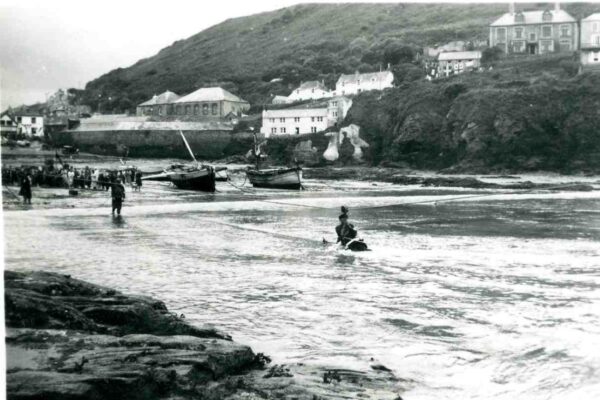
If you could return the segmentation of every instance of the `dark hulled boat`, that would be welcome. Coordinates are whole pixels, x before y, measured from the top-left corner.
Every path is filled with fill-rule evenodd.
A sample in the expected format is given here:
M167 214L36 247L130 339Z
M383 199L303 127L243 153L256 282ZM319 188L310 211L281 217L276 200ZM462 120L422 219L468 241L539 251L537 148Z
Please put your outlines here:
M175 164L165 169L163 172L143 177L142 180L155 181L165 181L172 182L177 188L191 190L210 192L215 192L215 170L212 166L204 165L200 165L195 158L189 145L182 132L180 131L181 136L195 164Z

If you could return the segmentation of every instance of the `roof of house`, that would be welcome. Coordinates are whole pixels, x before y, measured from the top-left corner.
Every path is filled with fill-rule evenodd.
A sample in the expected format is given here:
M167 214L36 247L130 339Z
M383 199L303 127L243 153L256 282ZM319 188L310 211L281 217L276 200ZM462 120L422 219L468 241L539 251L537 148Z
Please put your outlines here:
M313 80L315 81L310 81L302 82L298 89L307 89L320 88L326 90L324 84L320 81Z
M480 59L482 55L481 51L462 51L460 52L444 52L439 54L438 60L442 61L459 60Z
M175 103L197 102L218 101L247 102L235 95L219 87L212 87L210 88L202 88L195 91L189 94L178 99Z
M167 104L175 102L176 100L180 98L180 96L173 92L169 91L165 91L165 92L159 95L155 95L149 100L143 103L139 104L139 106L149 106L163 104Z
M581 20L584 21L593 21L600 20L600 13L594 13L583 19Z
M503 26L522 25L531 24L554 23L576 22L575 18L562 9L557 10L547 10L525 11L514 13L506 13L496 20L489 26ZM552 15L552 21L543 21L543 16L546 11L550 12ZM524 17L524 22L516 22L515 17L521 13Z
M385 71L369 73L360 73L356 72L355 74L342 74L339 78L337 82L341 82L342 81L346 83L355 83L359 80L368 81L375 79L380 81L388 79L391 74L393 78L393 73L388 70Z
M172 131L175 133L180 130L208 130L229 131L233 129L232 123L220 120L192 121L151 121L149 117L121 117L112 119L96 118L89 118L81 119L79 125L72 130L78 131L130 131L149 130Z

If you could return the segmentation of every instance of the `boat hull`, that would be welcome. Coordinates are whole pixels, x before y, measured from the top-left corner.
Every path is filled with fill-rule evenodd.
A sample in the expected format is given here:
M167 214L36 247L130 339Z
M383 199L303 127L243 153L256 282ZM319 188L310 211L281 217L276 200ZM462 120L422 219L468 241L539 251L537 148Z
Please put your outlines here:
M254 187L267 188L284 189L297 190L302 188L302 168L289 168L287 169L271 169L255 171L257 170L250 170L246 171L248 179Z
M200 169L187 171L165 171L159 174L147 176L142 178L143 180L156 181L162 182L167 181L172 182L176 187L181 189L211 192L215 192L215 173L213 168L204 168Z

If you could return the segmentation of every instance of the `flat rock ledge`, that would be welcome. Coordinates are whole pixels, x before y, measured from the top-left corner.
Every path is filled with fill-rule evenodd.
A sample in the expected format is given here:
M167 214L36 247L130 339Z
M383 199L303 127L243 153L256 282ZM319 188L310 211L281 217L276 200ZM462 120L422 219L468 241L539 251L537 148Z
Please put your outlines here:
M356 371L340 368L299 364L271 365L269 357L254 353L250 347L233 342L230 336L210 326L194 327L170 312L162 302L143 296L129 296L108 288L91 284L66 275L44 272L19 272L5 271L7 378L8 399L46 400L161 399L177 400L192 399L308 399L401 399L400 394L413 383L396 378L388 369L374 365L369 371Z

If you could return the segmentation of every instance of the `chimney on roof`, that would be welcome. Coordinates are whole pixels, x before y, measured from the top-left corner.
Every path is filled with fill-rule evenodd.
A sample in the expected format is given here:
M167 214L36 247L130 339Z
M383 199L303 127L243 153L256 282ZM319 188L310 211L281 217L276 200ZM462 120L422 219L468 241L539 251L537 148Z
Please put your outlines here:
M515 14L515 3L513 2L509 2L509 6L508 4L509 10L509 14Z
M554 10L556 11L560 11L561 7L560 9L560 2L555 2L554 5Z

